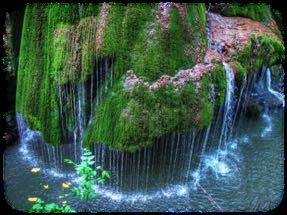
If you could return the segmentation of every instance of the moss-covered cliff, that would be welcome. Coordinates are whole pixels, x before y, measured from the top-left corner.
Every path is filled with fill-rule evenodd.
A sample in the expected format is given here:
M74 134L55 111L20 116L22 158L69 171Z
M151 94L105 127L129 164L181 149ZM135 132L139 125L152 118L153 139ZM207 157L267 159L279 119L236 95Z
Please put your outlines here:
M212 121L214 107L223 103L225 95L225 72L221 60L207 62L205 58L208 50L207 17L205 4L189 4L171 3L149 4L120 4L116 3L90 4L30 4L26 6L22 35L19 61L17 87L16 111L22 114L27 121L30 128L40 130L46 142L57 145L64 141L64 134L75 129L75 116L71 113L73 109L71 89L78 83L84 84L89 83L93 86L91 79L97 79L98 88L90 88L91 92L87 98L89 103L94 103L100 96L102 102L89 108L84 108L84 114L95 112L84 132L84 144L104 143L115 149L133 151L153 143L154 138L171 132L182 132L193 127L206 128ZM282 61L282 44L275 38L258 36L259 43L268 49L272 48L273 52L268 62L272 65ZM249 62L250 45L245 44L246 48L240 50L239 54L235 53L230 57L241 75L250 69ZM265 57L258 52L258 64L265 62ZM233 15L241 15L238 11L239 6L233 5ZM105 75L100 68L105 63ZM265 6L260 6L262 12L266 10ZM65 97L61 97L61 90Z

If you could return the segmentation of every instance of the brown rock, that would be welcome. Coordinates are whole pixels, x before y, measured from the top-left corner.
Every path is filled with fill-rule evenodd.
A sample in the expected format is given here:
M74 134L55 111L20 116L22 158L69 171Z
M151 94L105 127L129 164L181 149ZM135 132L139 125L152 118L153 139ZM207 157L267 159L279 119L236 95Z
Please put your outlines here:
M264 25L259 22L254 21L250 19L241 17L227 17L217 14L208 12L207 17L207 23L209 35L209 40L212 45L212 49L214 49L219 53L221 53L224 61L228 61L230 56L231 51L240 50L248 43L250 42L250 35L255 32L258 35L267 35L271 36L276 39L281 40L274 32L276 28L276 23L272 25L275 25L272 29Z

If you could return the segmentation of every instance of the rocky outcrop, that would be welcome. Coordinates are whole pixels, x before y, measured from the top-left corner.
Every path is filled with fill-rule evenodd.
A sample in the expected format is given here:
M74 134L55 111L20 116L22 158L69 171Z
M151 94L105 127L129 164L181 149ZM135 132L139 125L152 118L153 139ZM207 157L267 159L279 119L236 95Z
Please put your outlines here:
M210 64L211 62L212 64L212 61L218 62L222 62L222 58L220 54L216 52L216 51L209 48L206 53L204 59L204 63Z
M275 39L280 40L280 39L275 32L276 26L273 26L273 28L270 28L260 23L247 18L239 17L226 17L218 14L212 13L207 13L207 22L209 39L210 47L215 50L223 56L223 60L227 62L231 60L230 55L233 51L238 52L247 44L250 43L250 37L252 33L256 33L257 36L264 35L268 35Z

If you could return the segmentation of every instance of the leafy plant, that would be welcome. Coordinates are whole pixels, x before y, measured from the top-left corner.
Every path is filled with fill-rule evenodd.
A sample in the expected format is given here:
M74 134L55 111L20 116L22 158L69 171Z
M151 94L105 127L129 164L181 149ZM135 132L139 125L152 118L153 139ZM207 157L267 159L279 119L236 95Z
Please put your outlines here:
M43 200L39 198L38 198L35 204L30 208L29 212L32 213L51 213L49 212L56 213L69 213L76 212L72 207L68 205L63 203L63 204L64 205L60 206L55 203L49 203L45 204Z
M92 154L88 149L84 148L84 152L82 157L81 158L81 163L79 164L74 163L71 159L66 159L63 161L69 164L74 164L76 171L78 176L80 176L80 181L79 185L72 188L73 195L75 196L79 196L82 200L95 199L97 198L97 194L93 188L93 185L98 184L104 184L106 180L106 179L110 178L110 174L107 170L102 170L100 166L97 166L94 170L93 166L95 163L94 158L95 158Z
M95 158L92 154L88 149L84 148L84 152L81 158L81 163L77 164L72 161L73 160L68 159L64 159L64 162L70 164L74 164L77 174L80 178L80 182L79 185L72 188L72 192L74 197L79 196L82 200L95 199L97 198L97 194L92 186L96 184L104 184L107 179L110 178L110 174L107 170L102 170L100 166L97 166L94 170L93 166L95 163L94 158ZM72 212L76 212L72 207L66 204L68 202L64 201L62 203L62 207L55 203L49 203L45 204L43 200L39 198L29 198L28 201L36 202L29 210L30 213L37 213L41 212L45 213L50 212L67 213ZM63 183L66 187L64 188L69 188L68 183ZM65 194L64 196L69 196L69 194Z

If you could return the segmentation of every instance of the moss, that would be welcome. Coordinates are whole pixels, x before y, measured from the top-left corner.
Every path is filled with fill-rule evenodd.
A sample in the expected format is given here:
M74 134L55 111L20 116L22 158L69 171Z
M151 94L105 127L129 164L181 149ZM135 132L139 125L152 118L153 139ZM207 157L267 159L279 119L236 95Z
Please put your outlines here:
M172 132L183 132L193 127L206 128L211 122L213 114L213 109L214 105L210 99L209 90L210 92L210 77L206 76L201 81L201 87L198 93L196 93L194 82L190 81L181 90L176 91L173 85L169 84L161 87L154 91L149 90L145 85L138 85L131 94L124 91L122 81L119 81L109 94L104 102L98 107L96 112L97 118L89 127L86 131L84 137L84 144L87 145L95 143L105 143L111 148L126 151L134 151L143 147L147 147L153 143L154 138ZM196 113L199 113L200 122L197 122L197 117Z
M170 12L169 23L169 27L166 31L162 31L160 37L160 43L163 50L162 49L163 57L162 62L161 62L163 66L162 71L166 72L165 73L165 74L174 75L176 70L181 68L185 68L186 66L184 60L184 44L183 31L183 27L180 21L180 16L178 10L174 8L171 8L169 14Z
M84 4L80 4L79 7L80 18L82 19L83 18L93 16L97 16L100 11L100 8L99 4L93 3L82 3Z
M249 18L256 21L267 21L267 22L271 21L272 17L272 14L269 5L264 3L252 3L244 4L234 3L232 4L227 4L221 9L221 13L226 16L240 16Z
M212 83L214 84L215 94L215 103L216 105L220 105L223 104L225 98L226 86L226 75L225 70L222 63L218 63L216 64L215 64L214 68L210 73L210 83Z
M214 103L211 101L210 88L210 82L211 84L210 78L207 74L205 77L204 75L201 81L201 87L198 97L199 95L199 103L195 104L198 106L198 110L200 118L200 119L198 127L201 129L205 128L211 124L213 116Z
M206 20L206 11L205 4L203 3L187 3L187 15L185 25L185 45L184 47L185 51L185 55L186 67L190 67L194 66L197 62L202 60L205 54L207 47L207 43Z
M284 52L285 48L281 42L275 39L270 36L262 35L264 36L256 36L256 34L252 34L250 43L244 46L240 52L232 54L232 58L236 65L240 74L246 73L250 73L258 69L263 65L270 67L277 64L281 64L284 62L285 56Z
M259 49L260 48L257 58L260 59L260 63L261 63L270 67L270 66L283 63L285 59L285 55L284 54L285 48L283 44L279 41L275 39L274 39L270 36L258 36L258 40L260 45Z
M23 114L28 123L31 127L31 129L39 129L42 133L44 138L47 143L56 144L60 144L62 141L62 132L60 127L59 110L56 92L56 83L54 77L50 74L53 74L53 63L55 51L54 46L54 33L59 23L74 24L78 21L78 8L77 4L30 4L26 5L21 42L19 61L17 84L16 111Z
M81 19L77 27L77 32L78 36L75 37L80 37L80 50L79 50L81 57L80 62L81 74L81 80L83 81L87 80L88 76L92 74L94 72L96 64L98 54L96 50L96 38L97 26L97 22L96 18L92 17L88 17L84 19Z
M146 80L150 82L157 80L162 74L174 75L177 69L184 68L186 67L184 60L184 49L183 26L181 22L178 10L174 8L170 8L169 27L166 29L162 29L159 25L159 23L155 23L154 22L152 26L148 21L146 24L147 31L145 28L140 32L139 39L131 55L132 65L136 75L142 77Z
M73 58L73 41L74 33L76 30L74 26L67 24L59 24L55 31L54 42L54 47L53 66L52 64L53 70L53 75L56 81L61 84L66 84L64 83L76 81L79 77L76 72L76 68L75 64L77 64Z
M122 23L125 13L125 9L124 4L114 3L110 3L109 5L107 18L103 32L102 39L102 43L99 54L102 56L112 56L114 55L120 50L121 46L121 30Z
M122 87L120 83L114 85L113 89L110 91L109 96L105 100L97 109L97 116L96 120L92 123L85 133L84 142L83 140L84 145L91 143L93 143L97 141L105 143L109 145L112 143L119 144L113 139L120 134L117 133L122 131L121 130L115 131L115 125L117 124L122 111L126 106L128 101L124 94L122 90L120 90Z
M125 7L127 7L125 15L123 19L122 28L122 41L121 39L122 45L121 54L119 60L122 61L122 65L123 71L119 75L119 76L129 69L131 69L131 53L134 48L134 47L138 40L140 32L144 31L144 28L147 22L152 19L152 4L142 4L130 3Z

